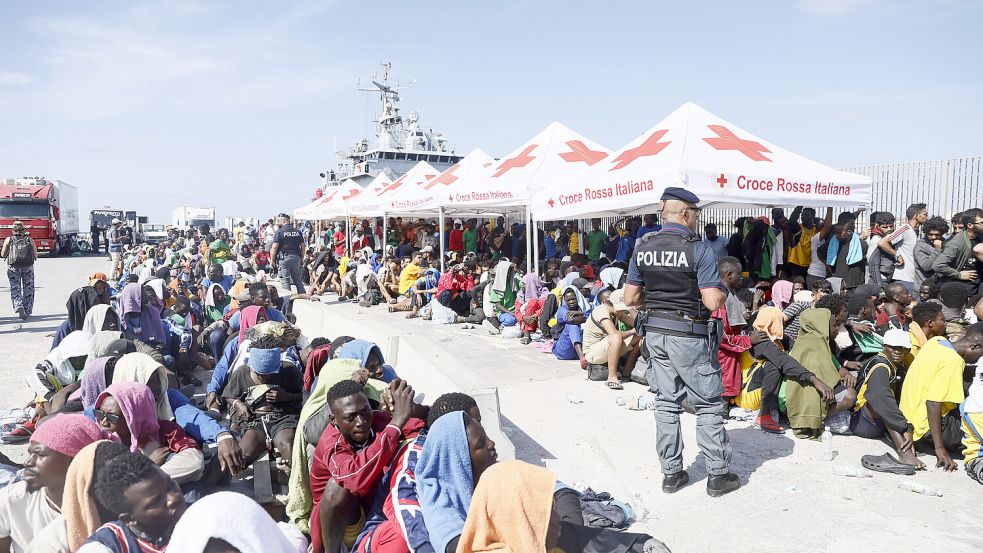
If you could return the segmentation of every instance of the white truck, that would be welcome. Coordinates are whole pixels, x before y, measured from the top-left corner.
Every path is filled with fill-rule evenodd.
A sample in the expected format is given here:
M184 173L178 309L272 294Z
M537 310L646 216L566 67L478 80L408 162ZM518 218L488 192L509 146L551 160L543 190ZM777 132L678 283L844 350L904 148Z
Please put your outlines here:
M196 228L206 223L210 229L215 229L215 207L190 207L186 206L175 209L172 214L172 225L181 230L186 230L190 228Z

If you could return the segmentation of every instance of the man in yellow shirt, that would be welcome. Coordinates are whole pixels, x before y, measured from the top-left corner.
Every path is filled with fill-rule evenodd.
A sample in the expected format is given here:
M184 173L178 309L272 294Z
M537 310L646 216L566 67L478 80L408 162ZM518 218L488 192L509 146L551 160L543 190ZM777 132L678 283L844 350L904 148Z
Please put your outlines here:
M419 251L413 254L412 261L401 270L399 278L399 290L400 294L407 294L412 286L417 282L421 274L421 270L420 265L422 261L422 255Z
M923 301L912 307L912 322L910 326L909 334L911 341L911 349L909 355L905 357L905 365L910 367L921 348L929 340L937 336L945 336L946 323L942 311L942 305L936 302Z
M955 471L957 466L948 452L958 450L961 446L962 435L957 408L965 398L963 387L963 373L967 363L975 363L983 354L983 323L977 323L967 328L965 337L954 343L942 337L932 338L925 343L906 375L901 394L899 405L904 416L914 426L913 441L924 449L930 445L934 450L937 460L936 467L942 467L947 471Z

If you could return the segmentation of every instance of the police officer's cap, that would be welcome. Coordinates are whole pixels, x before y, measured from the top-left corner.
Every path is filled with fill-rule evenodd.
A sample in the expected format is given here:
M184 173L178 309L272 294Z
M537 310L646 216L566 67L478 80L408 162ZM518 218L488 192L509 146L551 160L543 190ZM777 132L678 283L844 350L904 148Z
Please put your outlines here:
M683 188L677 187L667 187L664 191L661 197L661 201L673 200L677 200L693 204L698 204L700 200L695 194Z

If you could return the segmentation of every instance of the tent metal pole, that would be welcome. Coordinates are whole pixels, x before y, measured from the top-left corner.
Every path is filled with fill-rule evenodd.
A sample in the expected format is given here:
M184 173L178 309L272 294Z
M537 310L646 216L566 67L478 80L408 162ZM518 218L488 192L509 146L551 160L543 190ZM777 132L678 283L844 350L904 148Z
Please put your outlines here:
M532 253L530 240L531 222L531 213L527 204L525 211L524 223L526 239L526 249L525 253L526 257L526 274L530 273L532 269Z
M539 259L538 230L538 223L534 218L532 214L530 214L531 226L534 234L533 239L533 256L534 270L536 274L540 273Z
M346 213L345 217L346 225L346 256L351 258L352 242L351 219Z
M444 207L439 207L439 236L438 238L439 242L440 264L440 270L442 274L445 272L445 261L444 240L445 226Z
M388 234L388 230L387 226L388 220L387 214L383 211L383 227L382 246L382 250L381 248L383 258L385 257L386 251L387 242Z

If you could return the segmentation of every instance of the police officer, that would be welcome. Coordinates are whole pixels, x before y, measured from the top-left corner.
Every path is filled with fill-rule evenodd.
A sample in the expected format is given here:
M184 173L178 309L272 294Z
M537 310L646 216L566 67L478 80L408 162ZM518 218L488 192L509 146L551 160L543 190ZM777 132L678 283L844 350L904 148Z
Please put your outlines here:
M717 350L722 332L710 318L709 314L724 305L726 297L721 285L714 252L695 235L699 214L698 197L685 189L670 187L662 195L663 230L639 237L631 258L627 278L625 300L628 305L643 306L648 312L639 324L644 325L646 346L650 356L652 385L656 393L657 448L664 477L662 487L663 493L673 493L688 483L689 477L683 467L680 415L684 397L694 407L697 415L697 442L704 455L708 474L707 493L714 498L739 488L739 478L729 470L731 452L724 425L724 414L720 396L723 391L721 372L717 359Z
M275 233L270 253L274 270L278 272L280 278L285 288L290 291L292 282L297 288L297 293L304 294L305 290L301 274L301 270L306 249L305 241L300 231L290 223L290 219L288 215L281 213L278 217L279 230Z

